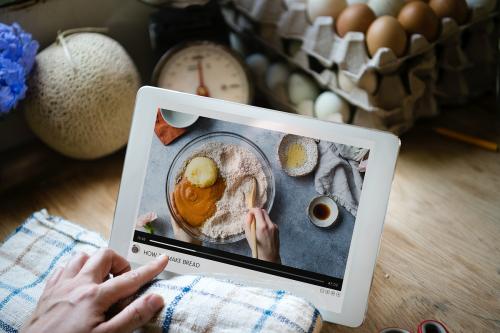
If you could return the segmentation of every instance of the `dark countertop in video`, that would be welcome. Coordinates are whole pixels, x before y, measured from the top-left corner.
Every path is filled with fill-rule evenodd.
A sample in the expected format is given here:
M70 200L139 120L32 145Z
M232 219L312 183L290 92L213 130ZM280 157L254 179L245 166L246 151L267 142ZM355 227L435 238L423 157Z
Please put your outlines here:
M169 221L170 215L166 202L165 185L169 166L174 157L183 146L196 137L209 132L220 131L227 131L242 135L257 145L264 153L270 162L274 173L276 189L276 195L270 215L273 222L279 225L280 239L280 252L283 264L339 278L343 278L349 248L354 225L354 216L340 206L340 222L336 227L328 229L321 229L310 223L307 214L307 207L311 198L318 195L314 188L313 173L307 176L295 178L287 175L282 171L277 158L277 145L282 134L278 132L266 131L227 122L218 122L205 118L201 118L193 125L186 134L168 146L164 146L154 134L141 201L139 214L155 211L160 219L155 224L157 234L173 238L172 228ZM204 245L233 253L252 256L246 239L235 243L222 245L205 243Z

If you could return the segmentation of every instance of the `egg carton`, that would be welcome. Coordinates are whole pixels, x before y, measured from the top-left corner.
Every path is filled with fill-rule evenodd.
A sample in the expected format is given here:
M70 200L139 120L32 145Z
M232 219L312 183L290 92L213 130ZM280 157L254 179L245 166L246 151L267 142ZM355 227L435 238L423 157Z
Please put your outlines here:
M416 118L414 111L414 106L408 103L401 107L390 110L384 110L380 108L372 108L371 111L367 111L350 103L350 107L349 112L342 114L342 123L354 124L359 126L373 128L391 132L397 135L401 135L412 127ZM309 111L300 110L300 106L294 105L286 95L269 90L264 81L260 78L255 78L257 89L265 98L270 105L274 108L283 111L296 114L300 114L305 116L314 117L314 113L313 108L314 102L310 100L310 105L306 106ZM422 109L433 110L437 110L435 103L426 104L419 100L416 102L421 104ZM431 99L434 100L434 96L430 94Z
M283 52L283 40L290 39L303 41L302 49L310 56L314 58L326 69L336 65L341 69L350 73L359 80L367 70L375 70L380 73L389 73L397 71L407 60L433 49L438 44L478 23L498 15L498 13L488 14L482 7L472 9L470 23L459 26L450 18L442 19L440 36L436 42L430 43L422 36L418 34L410 35L407 55L398 58L389 48L380 48L372 58L367 51L364 34L357 32L349 32L343 38L337 35L334 28L335 24L334 19L330 17L318 17L310 24L307 14L307 5L303 2L289 1L286 6L278 6L281 1L273 0L257 0L253 1L241 0L232 0L240 15L245 18L238 21L239 29L250 29L252 33L265 31L266 39L272 42L271 46ZM275 10L270 14L263 13L263 8L271 8ZM243 1L247 6L240 5Z
M436 85L435 94L440 104L447 105L461 105L466 103L472 99L478 97L491 90L495 87L495 82L497 69L496 64L479 64L461 71L447 70L441 70Z
M364 110L359 108L356 109L351 123L354 125L364 127L387 131L391 132L397 135L401 135L408 131L412 127L414 123L414 119L404 119L395 123L393 119L395 117L394 115L386 112L382 112L378 113L374 112L367 112ZM394 113L398 116L400 114Z
M277 49L270 46L274 34L252 35L241 31L237 31L240 37L246 40L246 44L256 44L261 49L270 50L288 63L294 65L313 77L319 85L325 89L332 90L345 99L351 104L369 112L384 109L392 109L400 107L409 108L413 105L426 105L430 107L426 110L415 110L416 114L437 115L437 108L432 93L428 92L429 87L433 87L433 82L435 78L435 58L432 50L412 60L406 75L409 77L405 80L410 82L409 89L410 93L406 92L398 72L387 75L381 75L371 71L365 72L365 76L356 82L356 78L351 73L340 70L320 67L319 71L311 68L309 56L300 47L292 55L283 48ZM351 83L352 89L345 90L338 84L338 75L340 71ZM367 89L363 83L375 75L375 80L380 82L378 89ZM425 103L416 103L421 96L430 100Z
M255 21L261 23L269 23L273 24L279 20L282 15L286 10L285 4L281 1L277 0L233 0L235 7L242 12L246 13L247 16L251 18Z
M388 131L392 132L399 135L410 129L417 117L425 116L429 116L429 112L433 113L437 112L437 107L432 93L426 88L430 86L422 81L415 81L415 84L420 84L426 87L420 98L415 101L408 99L400 107L396 107L390 110L385 110L379 107L373 107L368 111L352 103L348 103L350 106L349 112L342 114L342 122L367 127ZM309 101L309 105L302 109L300 105L294 105L290 100L284 88L283 91L271 91L266 85L264 78L256 76L254 81L260 94L264 96L270 105L275 108L283 111L313 117L314 113L313 109L314 101ZM331 80L336 80L335 72L331 72ZM328 85L321 87L326 91L331 90ZM291 72L294 72L292 67Z
M419 99L424 98L431 99L425 104L433 107L425 112L415 111L420 114L427 114L432 115L437 114L437 108L433 100L432 93L432 89L437 76L436 67L436 59L434 53L431 51L418 58L412 60L412 64L392 74L377 74L373 71L366 72L364 77L359 80L357 85L351 73L340 70L337 73L336 78L331 81L329 85L330 89L343 97L352 104L360 107L368 111L373 111L381 108L386 109L391 109L399 107L413 107Z
M314 78L320 86L327 86L334 75L334 70L324 67L313 69L310 63L310 58L305 51L298 47L295 52L289 53L276 31L277 27L273 24L261 24L259 29L260 33L256 34L250 33L254 30L253 23L243 16L235 14L234 10L223 7L223 14L227 23L231 29L235 33L248 44L252 45L259 49L266 50L278 56L290 64L299 68ZM245 57L246 50L239 50ZM275 47L276 44L280 47Z
M481 21L467 30L463 30L459 33L441 43L437 49L438 57L438 66L447 70L454 71L461 71L472 67L476 64L495 63L497 51L495 49L498 43L497 36L497 31L498 27L495 20Z
M491 90L495 85L496 65L498 67L499 51L497 50L499 23L496 19L479 23L470 29L459 34L441 45L438 50L438 62L439 74L436 86L435 93L440 103L445 104L460 105Z
M269 59L275 59L288 64L297 71L301 71L313 77L321 89L333 91L345 99L351 107L349 114L343 115L343 121L349 123L356 119L357 125L364 126L370 123L369 127L390 131L398 135L409 129L417 117L435 115L437 111L437 104L430 88L434 86L435 74L435 58L432 52L423 57L415 59L406 74L409 88L413 95L408 95L401 79L395 74L383 76L377 89L376 97L380 99L382 95L386 96L384 106L390 106L389 110L373 105L368 98L359 98L363 94L368 94L365 90L356 87L356 92L347 93L338 86L338 72L333 69L327 69L321 68L319 72L310 68L308 62L309 56L300 48L291 53L284 50L279 50L269 47L269 42L263 35L251 36L247 33L236 31L239 40L238 45L245 45L245 49L238 47L238 51L244 55L248 55L248 49L267 54ZM304 114L300 107L291 103L285 92L270 91L261 77L254 77L257 89L266 99L272 107L287 112ZM310 106L309 116L313 116L312 102ZM397 89L394 88L396 79L398 83ZM374 113L370 117L366 113Z
M464 71L471 67L470 50L463 48L461 42L463 27L457 27L453 20L444 19L450 22L449 29L443 29L440 42L441 49L448 53L454 47L459 66L451 55L442 53L437 65L433 46L412 57L406 56L403 63L386 71L377 71L376 67L368 68L357 74L336 65L328 67L310 54L304 44L307 39L300 26L308 23L303 5L294 3L293 10L284 11L277 23L261 18L257 21L256 16L245 15L231 7L224 7L226 20L235 32L249 38L261 48L277 54L284 60L311 75L321 87L335 92L349 102L353 116L349 116L350 122L357 125L391 131L399 135L408 130L418 118L434 116L438 113L435 92L441 100L457 93L443 89L436 83L437 67L442 71L448 66ZM285 99L276 98L276 94L267 90L265 86L261 84L258 90L267 97L273 107L290 112L297 112L297 107ZM367 77L373 72L378 72L381 77L378 92L367 89L363 84ZM338 85L338 72L348 77L354 88L347 91ZM465 78L453 82L461 85L461 94L470 93L467 86L463 84ZM402 71L408 71L408 78L403 85L398 75ZM493 57L482 54L483 58L489 60ZM365 53L366 49L363 41L361 45ZM485 21L477 20L475 25ZM321 21L328 18L317 18ZM402 86L406 86L407 93ZM444 58L448 63L442 62ZM294 51L290 52L291 47Z

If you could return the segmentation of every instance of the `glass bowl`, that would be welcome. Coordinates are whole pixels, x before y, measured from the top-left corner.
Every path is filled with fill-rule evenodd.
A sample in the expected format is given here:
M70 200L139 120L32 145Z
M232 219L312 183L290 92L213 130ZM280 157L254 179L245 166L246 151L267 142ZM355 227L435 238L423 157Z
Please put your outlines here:
M220 244L233 243L245 238L244 232L230 236L226 238L212 238L202 233L199 229L184 222L177 214L173 208L173 204L171 200L171 193L173 192L178 176L185 167L187 159L193 155L200 147L210 142L219 142L229 144L238 145L252 152L260 162L267 181L267 199L263 207L269 214L273 204L275 193L275 182L270 163L264 153L253 143L249 140L237 134L226 132L214 132L202 135L188 142L177 154L174 158L169 168L166 181L166 193L168 209L172 217L183 230L189 235L203 242L207 242Z

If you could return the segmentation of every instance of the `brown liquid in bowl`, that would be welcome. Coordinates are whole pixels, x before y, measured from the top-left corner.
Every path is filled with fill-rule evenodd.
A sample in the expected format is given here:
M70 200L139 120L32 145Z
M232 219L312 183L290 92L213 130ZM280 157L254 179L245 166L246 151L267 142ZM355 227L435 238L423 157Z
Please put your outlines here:
M175 186L173 194L173 200L176 211L184 220L186 222L195 227L199 227L208 219L215 214L217 208L216 203L223 195L225 188L225 181L219 176L215 183L211 186L206 188L201 188L193 185L184 177Z
M330 208L326 205L322 203L320 203L313 207L313 215L317 218L321 220L326 220L330 215Z

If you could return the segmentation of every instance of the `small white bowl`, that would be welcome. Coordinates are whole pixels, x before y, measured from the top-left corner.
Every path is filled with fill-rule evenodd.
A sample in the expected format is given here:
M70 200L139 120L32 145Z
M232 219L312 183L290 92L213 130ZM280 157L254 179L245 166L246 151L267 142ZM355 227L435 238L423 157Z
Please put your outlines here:
M165 109L160 109L161 114L166 123L173 127L178 128L185 128L193 124L198 120L199 116L190 114L173 111Z
M327 228L337 224L337 220L339 215L339 210L337 204L330 196L322 195L317 197L313 198L309 204L307 212L310 221L316 226L322 228ZM313 212L314 208L319 204L323 204L328 207L329 211L329 216L324 219L320 219L315 216Z
M310 138L289 134L285 134L281 139L278 145L278 158L281 166L284 171L290 176L295 177L304 176L312 172L316 166L318 162L319 153L316 141ZM303 146L305 150L306 155L306 159L305 163L301 166L297 168L288 168L286 165L286 161L289 148L293 143Z

